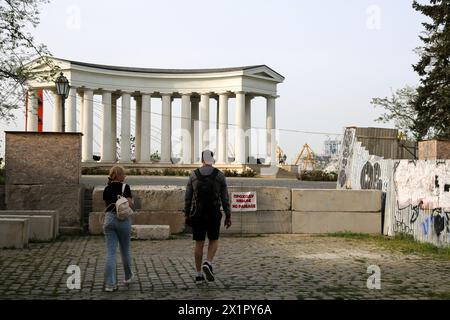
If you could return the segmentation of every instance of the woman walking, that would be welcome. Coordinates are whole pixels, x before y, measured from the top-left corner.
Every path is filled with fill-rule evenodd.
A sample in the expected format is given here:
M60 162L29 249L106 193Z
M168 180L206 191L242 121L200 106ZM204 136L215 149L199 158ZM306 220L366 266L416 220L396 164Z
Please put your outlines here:
M109 171L108 183L103 193L103 200L105 201L106 211L103 229L106 239L107 252L105 270L105 291L110 292L118 290L116 275L116 256L117 244L119 244L125 276L124 284L129 285L135 276L131 270L131 261L130 242L131 224L130 217L120 221L117 217L115 205L119 195L127 198L131 208L134 208L130 185L124 184L125 174L125 170L120 166L115 166Z

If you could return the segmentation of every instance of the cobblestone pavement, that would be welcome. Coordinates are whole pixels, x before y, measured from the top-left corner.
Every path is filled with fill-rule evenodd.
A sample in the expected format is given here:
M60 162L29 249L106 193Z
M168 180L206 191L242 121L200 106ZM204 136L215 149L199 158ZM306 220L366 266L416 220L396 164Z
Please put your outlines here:
M214 264L217 277L215 283L194 284L193 243L188 234L164 241L132 241L133 267L138 279L128 288L123 285L119 286L119 291L112 293L102 292L105 244L103 237L88 236L72 237L63 237L52 243L31 244L30 248L22 250L0 250L0 299L216 299L424 299L450 297L450 261L438 260L388 251L368 242L338 238L291 235L272 235L253 237L223 237ZM66 283L69 276L66 272L67 267L74 264L81 268L81 290L68 290ZM369 275L367 269L369 265L378 265L381 269L381 290L369 290L366 285ZM120 263L118 270L119 281L124 278Z

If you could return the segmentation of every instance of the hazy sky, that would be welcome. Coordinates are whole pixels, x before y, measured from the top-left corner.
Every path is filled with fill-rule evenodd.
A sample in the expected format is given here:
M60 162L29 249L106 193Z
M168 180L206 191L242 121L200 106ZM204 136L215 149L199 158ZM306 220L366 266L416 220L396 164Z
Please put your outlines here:
M389 95L391 91L407 84L416 85L419 79L410 66L419 59L412 50L420 44L418 37L424 18L413 10L409 0L382 1L346 0L301 1L297 0L232 0L222 1L206 0L177 1L171 0L159 1L53 0L42 8L41 23L35 31L36 39L46 44L54 56L69 59L94 63L129 66L163 68L195 68L224 67L265 64L285 76L285 82L278 86L276 126L281 129L321 132L342 133L343 127L348 125L367 126L382 126L372 121L381 113L370 105L371 98ZM325 136L280 131L280 145L291 160L305 142L310 143L316 152L320 154ZM254 99L252 127L265 127L265 99ZM23 115L6 128L23 130ZM229 122L234 123L234 105L232 101ZM179 116L180 102L174 104L174 114ZM46 118L51 118L50 108L45 110ZM255 145L252 150L255 155L259 151ZM179 121L175 120L174 127L179 126ZM151 123L159 120L155 116ZM154 111L159 107L156 102Z

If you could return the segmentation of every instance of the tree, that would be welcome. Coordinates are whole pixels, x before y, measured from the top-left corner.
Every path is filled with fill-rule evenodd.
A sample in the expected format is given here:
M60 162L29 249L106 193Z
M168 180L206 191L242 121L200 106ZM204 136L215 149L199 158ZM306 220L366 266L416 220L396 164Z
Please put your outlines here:
M417 95L413 101L413 106L417 114L417 118L414 123L414 130L422 137L429 135L439 138L450 138L450 29L450 0L430 0L430 4L420 4L416 1L413 2L413 8L431 19L431 22L422 23L425 29L424 33L419 37L423 43L423 46L416 49L420 56L419 62L412 67L421 76L420 85L417 89Z
M49 79L53 79L58 69L49 59L50 53L45 45L36 43L33 36L27 30L34 28L39 24L39 5L50 2L47 0L0 0L0 118L4 119L8 121L14 118L13 111L23 105L27 81L34 80L40 80L45 81ZM45 63L49 66L50 72L46 75L36 75L29 70L26 65L33 60L41 64Z
M387 111L374 121L386 123L394 122L396 128L402 131L407 136L417 139L421 138L420 133L415 130L415 124L417 120L417 113L413 105L414 100L417 96L417 92L415 88L407 86L405 88L399 89L392 93L392 97L378 98L372 98L371 104L375 106L384 108Z

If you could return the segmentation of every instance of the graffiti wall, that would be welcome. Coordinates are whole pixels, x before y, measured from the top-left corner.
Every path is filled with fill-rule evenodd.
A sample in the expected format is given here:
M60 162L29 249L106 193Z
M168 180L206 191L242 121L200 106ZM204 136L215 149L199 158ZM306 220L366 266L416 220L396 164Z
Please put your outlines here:
M345 133L343 143L343 150L337 185L337 189L378 189L383 191L384 197L384 234L391 236L398 234L409 234L419 241L432 243L439 246L450 246L450 160L435 160L423 161L385 159L371 155L356 139L352 128L348 128Z

